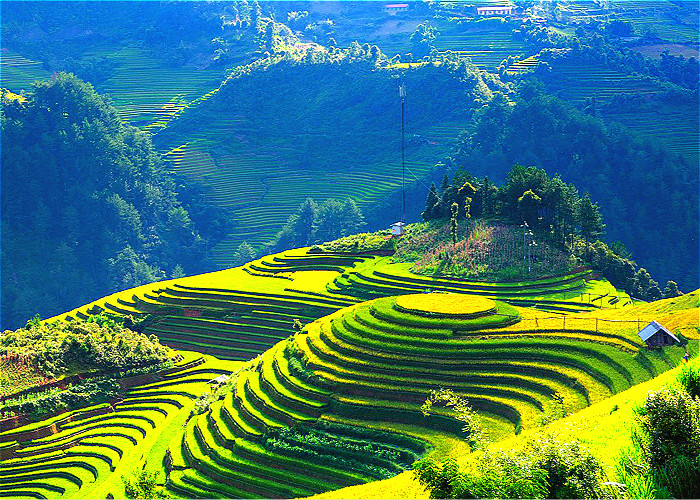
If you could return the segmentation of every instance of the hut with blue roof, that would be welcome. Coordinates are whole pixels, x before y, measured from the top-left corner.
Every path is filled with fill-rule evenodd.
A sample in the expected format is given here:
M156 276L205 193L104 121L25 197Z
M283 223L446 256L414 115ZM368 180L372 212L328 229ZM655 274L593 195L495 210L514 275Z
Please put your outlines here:
M680 340L666 328L656 321L651 321L648 325L638 332L638 334L642 341L646 343L647 346L661 346L672 345L676 343L680 343Z

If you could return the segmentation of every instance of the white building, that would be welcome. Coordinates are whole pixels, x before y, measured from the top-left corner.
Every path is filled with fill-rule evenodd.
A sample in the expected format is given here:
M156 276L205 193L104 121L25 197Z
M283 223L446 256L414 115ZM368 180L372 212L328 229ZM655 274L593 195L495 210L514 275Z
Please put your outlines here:
M509 15L513 14L514 6L489 6L487 7L477 7L476 10L478 16L488 16L505 15Z
M409 9L409 3L398 3L396 4L386 4L383 9L385 13L391 16L397 15L398 13L408 11Z
M390 226L391 233L392 237L398 237L402 236L405 232L405 224L402 222L396 222Z

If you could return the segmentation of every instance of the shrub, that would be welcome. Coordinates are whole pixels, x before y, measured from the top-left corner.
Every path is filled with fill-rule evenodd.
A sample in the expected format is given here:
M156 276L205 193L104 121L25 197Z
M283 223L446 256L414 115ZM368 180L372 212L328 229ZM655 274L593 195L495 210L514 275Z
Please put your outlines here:
M642 430L643 436L646 440L642 445L652 468L663 467L673 458L678 455L684 455L688 457L697 457L700 453L700 400L692 398L685 390L674 388L666 388L659 391L649 393L644 406L638 410L638 419Z
M420 483L431 491L431 498L599 498L605 496L601 481L603 474L602 468L595 458L577 442L561 443L550 436L537 441L532 441L521 451L475 454L466 468L461 469L453 458L440 463L432 459L424 459L414 464L414 471Z
M420 460L414 464L414 472L419 482L430 490L430 498L599 498L607 496L601 481L604 477L602 467L594 457L576 441L562 443L549 435L528 443L523 450L493 453L473 454L469 463L463 469L451 458L439 463L431 458Z
M693 363L685 366L678 376L678 381L685 390L693 397L700 398L700 363Z
M62 410L70 410L84 407L90 405L105 402L117 396L120 388L117 382L110 380L98 380L96 381L86 381L72 386L64 391L56 392L49 392L44 396L29 400L9 409L25 415L32 421L36 421Z
M672 498L700 498L700 455L693 457L678 455L670 459L665 466L661 467L654 471L654 479L656 484L660 487L666 489Z
M599 498L604 496L601 487L601 480L604 476L602 467L595 457L577 441L561 442L554 437L548 436L541 440L533 442L529 446L533 467L547 471L547 498Z
M157 474L155 471L151 472L147 472L144 464L144 469L134 472L130 477L122 476L124 486L125 496L130 499L171 498L165 490L157 484Z
M0 334L0 356L19 356L27 358L37 369L48 377L72 371L83 372L92 370L121 371L160 363L168 358L169 349L159 344L158 339L154 335L148 336L127 329L105 316L100 316L86 321L57 322L52 324L30 324L26 327L13 331L6 330Z

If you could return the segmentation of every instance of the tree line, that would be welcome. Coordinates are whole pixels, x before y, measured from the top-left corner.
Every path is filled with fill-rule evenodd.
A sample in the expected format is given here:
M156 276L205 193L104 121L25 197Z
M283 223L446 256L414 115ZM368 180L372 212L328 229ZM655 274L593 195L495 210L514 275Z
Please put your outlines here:
M267 247L270 253L292 248L312 245L316 243L321 243L357 233L365 226L365 220L361 210L352 198L340 199L327 199L319 204L311 198L307 198L290 217L282 229L276 234L275 238Z
M50 81L37 84L25 103L5 100L0 113L3 140L2 161L2 326L17 326L39 311L44 317L71 309L98 296L160 279L205 271L214 267L209 251L230 229L231 220L226 212L203 202L196 188L179 185L166 170L148 135L122 122L115 109L88 84L70 74L60 73Z

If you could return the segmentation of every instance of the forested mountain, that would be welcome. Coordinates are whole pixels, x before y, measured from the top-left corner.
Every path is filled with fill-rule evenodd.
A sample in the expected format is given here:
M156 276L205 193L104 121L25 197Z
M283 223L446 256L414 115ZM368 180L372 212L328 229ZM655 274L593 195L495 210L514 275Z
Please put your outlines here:
M2 113L2 313L3 325L18 325L39 310L46 314L64 310L79 301L139 284L209 269L212 264L207 259L208 249L216 240L218 210L209 211L198 202L193 220L187 206L179 200L174 180L166 172L148 134L121 122L114 108L89 85L71 75L59 74L52 81L38 85L27 103L4 99Z

